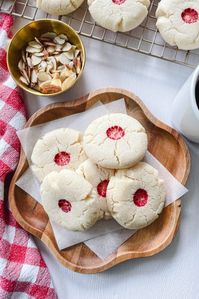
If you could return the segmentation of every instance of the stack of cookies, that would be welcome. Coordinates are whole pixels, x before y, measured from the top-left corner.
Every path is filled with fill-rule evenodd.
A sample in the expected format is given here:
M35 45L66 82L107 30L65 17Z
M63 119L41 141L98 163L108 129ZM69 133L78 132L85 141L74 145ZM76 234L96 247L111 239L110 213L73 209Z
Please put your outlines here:
M136 119L124 114L116 113L118 114L108 114L93 121L88 127L83 135L79 132L75 130L67 128L61 128L53 131L47 134L40 139L36 143L31 157L32 163L31 167L41 184L41 192L42 204L50 219L69 230L80 231L88 229L101 219L109 219L113 217L121 226L130 229L137 229L142 228L150 224L157 219L164 206L165 198L165 190L163 181L159 178L157 170L145 162L139 162L144 158L147 148L147 135L144 128Z

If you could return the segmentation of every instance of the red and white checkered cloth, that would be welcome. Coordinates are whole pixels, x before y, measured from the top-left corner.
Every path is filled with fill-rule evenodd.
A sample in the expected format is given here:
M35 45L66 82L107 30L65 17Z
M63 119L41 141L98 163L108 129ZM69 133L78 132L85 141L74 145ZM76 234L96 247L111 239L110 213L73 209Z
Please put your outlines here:
M10 30L14 21L10 15L0 14L0 298L16 298L23 299L28 298L47 299L56 298L49 272L31 236L18 225L7 206L7 198L4 198L4 182L7 174L15 169L18 160L20 145L16 134L16 130L21 129L25 123L25 111L23 102L19 90L9 75L6 63L6 53L5 49L10 35Z

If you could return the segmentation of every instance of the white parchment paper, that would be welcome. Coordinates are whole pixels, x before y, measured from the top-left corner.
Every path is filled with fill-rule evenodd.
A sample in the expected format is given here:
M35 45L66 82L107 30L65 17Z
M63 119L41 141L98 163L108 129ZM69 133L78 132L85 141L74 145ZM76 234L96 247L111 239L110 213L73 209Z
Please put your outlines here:
M59 249L63 249L81 242L85 242L85 244L101 258L104 259L118 248L125 241L137 231L123 229L118 223L113 220L102 220L90 229L84 232L77 232L69 231L65 229L53 222L51 222L54 233ZM55 129L63 127L69 127L83 132L91 121L99 117L109 113L126 113L125 103L123 99L104 105L99 102L87 111L62 118L36 126L18 131L18 136L29 163L31 165L31 159L30 159L33 148L38 139L48 132ZM161 178L164 179L167 191L166 202L166 206L185 194L188 190L173 177L165 167L154 157L148 152L145 157L145 161L157 169ZM29 167L25 173L20 177L16 184L39 202L41 203L39 188L39 183Z

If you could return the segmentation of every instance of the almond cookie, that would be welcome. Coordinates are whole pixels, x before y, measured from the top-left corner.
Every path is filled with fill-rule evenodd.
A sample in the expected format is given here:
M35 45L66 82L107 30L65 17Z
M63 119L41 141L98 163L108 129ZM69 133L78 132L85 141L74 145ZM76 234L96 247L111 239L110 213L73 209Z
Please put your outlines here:
M103 167L113 169L118 169L127 168L135 164L141 160L144 156L147 149L147 136L144 127L135 119L125 114L115 113L116 114L111 114L98 118L91 123L86 130L84 136L83 141L83 145L85 152L90 159L95 163Z
M84 0L72 0L74 1L68 0L37 0L36 5L38 8L50 14L55 15L66 15L74 11L78 8L80 7Z
M88 229L96 223L102 216L102 214L98 208L97 201L97 196L95 190L93 190L92 185L81 176L71 170L65 169L58 172L52 172L45 177L41 185L40 190L41 194L42 204L50 219L53 221L69 230L79 231L83 231Z
M107 190L107 197L108 207L112 215L117 222L124 227L128 229L139 229L149 225L158 218L164 206L165 198L166 194L163 180L159 179L157 170L148 164L140 161L137 165L130 169L122 170L117 171L116 176L111 178Z
M199 0L182 1L180 0L160 0L156 13L157 21L157 27L159 30L162 37L166 42L172 46L177 46L179 49L188 50L199 48Z
M111 30L115 32L119 31L122 32L130 31L138 26L143 22L146 17L148 13L148 8L150 4L150 0L88 0L89 10L91 15L96 22L103 27L107 29Z
M34 173L40 182L43 180L46 175L52 171L59 171L66 168L72 169L76 169L86 158L82 146L82 138L81 133L75 130L67 128L61 128L52 131L46 134L40 139L36 142L31 156L31 160L33 164L31 167Z
M110 178L114 175L114 171L110 169L106 169L99 166L95 164L89 159L85 161L84 161L79 167L76 172L80 175L84 177L85 179L91 183L95 190L96 191L98 200L99 208L103 213L103 217L106 219L110 219L111 215L108 209L107 204L106 193Z

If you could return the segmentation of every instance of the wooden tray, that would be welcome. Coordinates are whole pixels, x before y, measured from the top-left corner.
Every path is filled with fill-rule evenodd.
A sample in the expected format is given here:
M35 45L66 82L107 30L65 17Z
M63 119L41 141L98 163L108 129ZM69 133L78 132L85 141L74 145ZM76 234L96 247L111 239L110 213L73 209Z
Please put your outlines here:
M41 205L37 202L28 194L14 184L29 166L23 151L21 150L19 163L11 183L9 193L9 197L10 207L14 216L21 226L26 230L43 241L52 252L63 265L74 271L84 273L95 273L103 271L123 261L130 259L154 255L162 250L170 244L176 233L179 223L179 218L181 207L181 203L180 198L164 209L159 219L149 226L139 231L122 245L118 248L119 249L105 260L99 259L87 246L82 243L61 251L58 249L48 217ZM62 117L83 111L89 108L99 100L104 103L108 103L121 98L125 99L128 114L134 117L140 121L146 129L149 141L149 151L184 185L186 181L190 170L190 156L186 145L181 136L174 130L156 119L147 109L139 98L133 94L125 90L109 88L93 92L77 100L70 102L51 104L41 109L30 118L26 125L28 127L36 125Z

